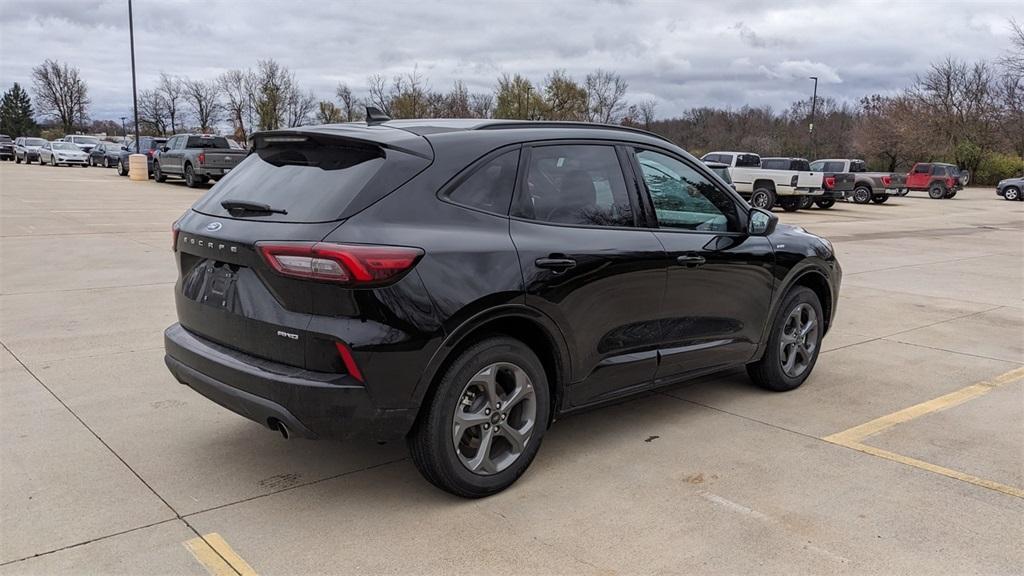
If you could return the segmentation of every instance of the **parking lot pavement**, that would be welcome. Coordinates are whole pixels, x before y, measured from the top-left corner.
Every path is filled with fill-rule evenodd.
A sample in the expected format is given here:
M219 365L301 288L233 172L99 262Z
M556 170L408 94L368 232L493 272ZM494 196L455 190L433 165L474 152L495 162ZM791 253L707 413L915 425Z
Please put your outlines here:
M1019 573L1024 557L1024 274L1024 203L1001 201L990 189L968 189L949 201L897 197L882 205L838 204L834 209L779 213L781 219L831 238L846 272L837 316L812 377L797 391L775 395L751 387L741 370L715 375L556 422L530 471L511 490L484 500L463 502L421 481L402 447L284 440L255 424L218 407L173 381L162 364L162 330L174 320L169 224L202 193L177 184L135 183L104 169L53 168L2 163L0 169L0 482L0 574L79 573L163 574L576 573Z

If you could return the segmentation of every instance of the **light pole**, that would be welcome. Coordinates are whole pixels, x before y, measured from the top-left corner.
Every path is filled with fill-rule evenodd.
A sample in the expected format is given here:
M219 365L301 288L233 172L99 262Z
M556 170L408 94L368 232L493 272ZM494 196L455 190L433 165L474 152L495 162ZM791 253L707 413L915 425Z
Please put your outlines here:
M809 133L811 148L811 153L812 159L816 154L816 150L813 129L814 131L814 124L816 107L817 93L818 78L817 76L808 77L814 81L814 87L813 92L809 126Z
M139 144L139 128L137 98L136 71L134 45L133 17L132 8L132 0L128 0L128 11L129 19L130 41L131 62L132 72L133 98L134 124L135 146L135 153L140 153Z
M127 138L126 126L125 121L126 121L126 117L122 116L123 117L120 117L122 123L122 127L123 139L126 140Z

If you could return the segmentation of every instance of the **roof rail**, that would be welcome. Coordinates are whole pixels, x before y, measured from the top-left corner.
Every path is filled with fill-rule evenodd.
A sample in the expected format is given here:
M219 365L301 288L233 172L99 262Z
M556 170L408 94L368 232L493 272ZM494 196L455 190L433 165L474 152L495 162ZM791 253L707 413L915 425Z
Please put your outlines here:
M624 131L650 136L666 142L672 143L668 138L652 132L638 128L626 126L587 122L565 121L499 121L479 125L474 130L484 130L518 128L526 129L533 128L591 128Z

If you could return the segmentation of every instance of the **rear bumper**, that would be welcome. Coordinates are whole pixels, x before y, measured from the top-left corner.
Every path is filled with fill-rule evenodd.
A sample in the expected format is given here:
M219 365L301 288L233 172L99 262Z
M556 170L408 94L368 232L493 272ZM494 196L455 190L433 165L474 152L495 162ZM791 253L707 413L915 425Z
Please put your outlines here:
M381 441L400 439L410 427L417 413L411 409L383 409L375 406L367 389L362 383L347 375L316 372L260 359L225 347L204 339L188 331L179 324L174 324L165 331L165 363L176 379L219 405L269 428L275 421L284 423L293 435L308 438L366 438Z

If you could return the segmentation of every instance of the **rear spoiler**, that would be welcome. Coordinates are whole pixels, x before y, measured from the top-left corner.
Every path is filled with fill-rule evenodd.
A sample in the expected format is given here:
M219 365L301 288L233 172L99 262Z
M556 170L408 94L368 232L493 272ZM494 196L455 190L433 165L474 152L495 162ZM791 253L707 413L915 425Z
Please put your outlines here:
M257 150L269 146L276 142L303 142L346 141L361 145L365 145L394 150L429 160L433 160L433 151L429 143L424 137L405 130L384 126L368 126L363 123L349 123L284 129L258 132L253 135L253 149Z

